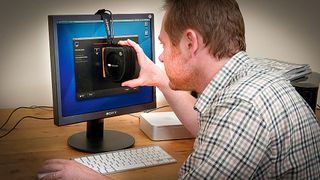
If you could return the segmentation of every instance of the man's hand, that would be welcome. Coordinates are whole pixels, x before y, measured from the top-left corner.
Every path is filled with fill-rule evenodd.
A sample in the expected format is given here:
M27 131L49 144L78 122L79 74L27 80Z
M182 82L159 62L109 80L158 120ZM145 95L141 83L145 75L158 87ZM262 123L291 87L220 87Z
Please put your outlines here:
M138 60L138 64L139 64L141 69L140 70L139 77L136 79L130 80L122 83L122 86L134 87L141 86L158 86L156 87L163 86L167 86L169 81L168 78L165 73L148 58L145 54L140 46L133 41L128 39L127 41L119 41L119 44L122 45L132 46L135 50L137 55Z
M56 159L51 159L53 160L48 160L44 162L44 164L39 171L38 174L44 174L46 175L41 178L41 180L50 180L54 179L69 180L106 180L111 179L106 176L100 174L77 162L72 160Z

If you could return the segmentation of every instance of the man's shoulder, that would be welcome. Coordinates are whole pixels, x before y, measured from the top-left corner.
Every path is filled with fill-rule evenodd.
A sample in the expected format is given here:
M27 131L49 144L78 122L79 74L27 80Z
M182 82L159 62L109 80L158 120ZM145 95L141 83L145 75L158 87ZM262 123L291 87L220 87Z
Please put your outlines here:
M279 93L275 90L281 87L290 87L290 82L283 77L279 74L271 72L265 69L257 69L251 68L243 73L243 74L227 87L221 92L221 98L230 98L241 99L249 102L256 101L261 95L265 96L269 96L268 95L272 96L276 93Z

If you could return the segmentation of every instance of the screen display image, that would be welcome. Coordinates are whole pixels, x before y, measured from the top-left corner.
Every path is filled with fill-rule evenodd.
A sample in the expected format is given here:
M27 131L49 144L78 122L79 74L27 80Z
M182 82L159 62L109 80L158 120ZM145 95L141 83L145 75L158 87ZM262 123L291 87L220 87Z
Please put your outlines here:
M104 53L104 48L106 45L106 38L76 38L73 40L74 48L74 60L76 88L76 94L77 100L93 99L99 97L110 96L120 94L127 94L131 92L138 92L138 88L130 88L122 87L120 82L115 82L111 79L107 77L105 68L103 55ZM115 37L116 41L121 40L125 40L130 39L138 43L138 36L122 36L121 38ZM119 71L119 67L114 67L115 71Z
M111 64L104 65L103 53L107 44L107 34L104 22L99 15L48 15L50 46L52 82L53 92L54 115L55 125L65 125L83 122L87 122L87 128L86 137L90 137L91 131L98 131L95 129L103 129L103 118L137 112L156 107L155 87L138 87L134 88L122 87L120 82L111 80L108 76L108 65L116 72L117 64ZM138 43L149 58L154 62L154 19L153 14L113 14L111 22L115 44L120 40L130 39ZM90 144L93 139L77 140L78 141L85 141ZM89 151L87 148L83 149L75 147L80 150ZM99 152L96 149L91 152ZM105 130L101 136L104 137ZM120 51L118 55L123 55Z

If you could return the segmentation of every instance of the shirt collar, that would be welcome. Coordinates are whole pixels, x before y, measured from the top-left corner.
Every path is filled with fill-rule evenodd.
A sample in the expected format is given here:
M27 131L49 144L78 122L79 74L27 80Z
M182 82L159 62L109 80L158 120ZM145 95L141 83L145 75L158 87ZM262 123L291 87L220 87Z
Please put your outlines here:
M231 58L223 67L213 78L205 89L199 97L194 107L194 109L200 112L204 112L208 106L208 105L212 103L218 91L225 88L226 87L236 79L238 73L241 68L241 67L249 58L246 52L242 51L240 51Z

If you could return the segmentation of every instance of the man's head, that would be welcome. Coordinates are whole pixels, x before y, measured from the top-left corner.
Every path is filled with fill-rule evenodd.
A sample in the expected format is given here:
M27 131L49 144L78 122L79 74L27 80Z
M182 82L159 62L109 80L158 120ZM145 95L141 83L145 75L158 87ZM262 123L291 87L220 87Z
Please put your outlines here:
M169 86L175 90L188 90L201 92L213 77L222 67L228 59L241 50L245 50L244 25L243 19L237 3L233 0L166 0L165 6L166 12L162 25L159 37L164 49L159 58L160 61L164 62L165 68L170 81Z
M177 45L179 42L184 31L189 28L197 31L202 35L204 42L209 49L213 56L218 58L231 57L239 51L246 51L245 36L245 28L243 18L236 0L165 0L166 17L164 20L164 28L168 35L173 45Z

